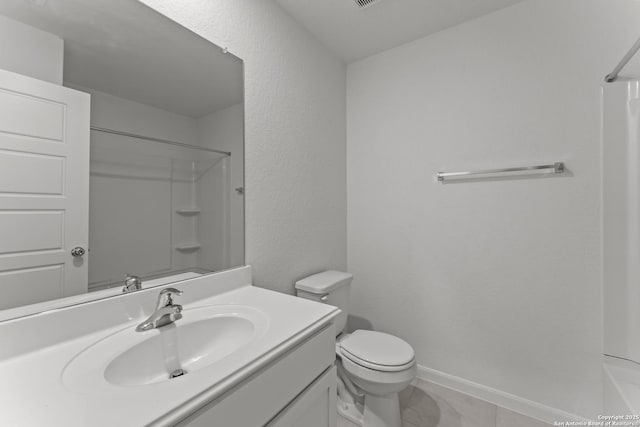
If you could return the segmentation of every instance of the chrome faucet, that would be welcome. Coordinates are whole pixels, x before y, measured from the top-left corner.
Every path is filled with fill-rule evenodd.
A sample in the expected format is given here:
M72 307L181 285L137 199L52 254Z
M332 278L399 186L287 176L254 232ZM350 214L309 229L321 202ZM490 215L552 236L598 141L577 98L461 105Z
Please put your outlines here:
M136 291L142 289L142 282L140 278L138 276L126 274L125 281L125 285L123 289L122 290L123 293L126 293Z
M166 288L160 291L155 311L151 315L149 318L137 326L136 331L139 332L161 327L172 323L182 318L182 306L178 304L173 304L173 295L181 296L183 292L174 288Z

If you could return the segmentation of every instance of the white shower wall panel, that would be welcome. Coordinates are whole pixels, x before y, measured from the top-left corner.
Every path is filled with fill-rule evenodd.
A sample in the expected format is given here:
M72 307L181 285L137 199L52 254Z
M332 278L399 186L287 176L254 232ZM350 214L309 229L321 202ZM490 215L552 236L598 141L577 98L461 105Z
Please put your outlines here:
M177 218L176 209L193 206L195 193L191 165L199 156L192 151L128 137L92 131L91 203L90 208L90 254L89 283L96 285L122 280L125 274L148 275L188 269L197 265L198 255L194 252L179 252L174 247L179 244L190 243L196 240L196 218ZM86 88L74 87L91 94L91 124L94 126L191 144L197 144L197 131L195 119Z
M640 279L640 124L640 81L623 79L614 83L605 85L603 93L603 196L604 252L604 354L640 362Z
M118 156L125 150L112 152L114 157L118 157L115 162L108 162L109 152L103 153L101 149L106 145L123 146L122 137L92 131L92 154L90 188L89 279L90 284L110 283L124 279L125 274L150 274L171 270L171 196L170 163L167 159L150 159L132 153L125 159Z
M201 248L198 253L199 259L199 265L203 268L213 270L225 269L231 267L229 259L229 243L230 231L228 226L229 222L228 165L228 160L220 159L205 171L194 184L201 209L197 231Z
M177 271L186 270L197 267L199 255L197 249L183 251L177 250L174 248L181 245L195 244L199 241L198 230L199 215L185 215L177 212L182 209L198 208L199 204L195 188L196 186L194 174L192 170L193 161L174 161L173 165L171 189L172 196L171 217L171 227L173 246L173 257L172 268Z
M244 213L244 195L233 189L244 187L244 104L239 104L215 112L198 120L198 126L200 145L206 147L230 152L232 156L222 165L216 165L226 167L225 177L228 181L227 187L230 191L226 194L228 206L225 207L228 217L228 266L244 265L245 243L244 227L245 222ZM218 168L214 173L221 173Z

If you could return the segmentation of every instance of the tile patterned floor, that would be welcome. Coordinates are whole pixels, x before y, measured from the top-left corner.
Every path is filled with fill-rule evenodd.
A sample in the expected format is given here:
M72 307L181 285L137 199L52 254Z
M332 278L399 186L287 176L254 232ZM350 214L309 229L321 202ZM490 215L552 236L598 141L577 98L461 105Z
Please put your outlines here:
M403 427L549 427L550 425L508 410L487 402L423 380L416 379L413 384L400 394L400 400L403 422ZM357 427L356 425L338 416L338 427Z

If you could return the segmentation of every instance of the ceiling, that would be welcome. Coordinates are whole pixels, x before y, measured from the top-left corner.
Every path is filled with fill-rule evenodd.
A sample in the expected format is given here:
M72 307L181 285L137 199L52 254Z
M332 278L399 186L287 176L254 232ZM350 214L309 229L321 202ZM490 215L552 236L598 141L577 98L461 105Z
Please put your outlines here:
M284 9L313 34L325 45L347 63L383 51L514 4L524 0L380 0L365 8L358 7L354 0L276 0Z
M0 14L64 38L64 83L89 88L186 116L196 118L243 101L243 82L242 61L232 55L223 53L221 49L142 4L131 0L0 0Z

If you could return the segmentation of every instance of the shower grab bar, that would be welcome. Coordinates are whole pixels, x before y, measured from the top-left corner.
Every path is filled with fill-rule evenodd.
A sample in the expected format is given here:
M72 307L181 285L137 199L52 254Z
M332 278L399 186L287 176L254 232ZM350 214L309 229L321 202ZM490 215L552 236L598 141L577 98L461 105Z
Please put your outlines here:
M605 77L605 82L611 83L615 81L618 77L619 72L622 70L631 59L640 49L640 40L639 38L627 53L613 70L612 72Z
M507 174L510 176L515 175L524 175L545 173L559 174L565 172L565 167L564 162L557 162L552 164L509 168L485 170L473 171L451 172L439 172L435 175L438 182L443 182L449 179L459 179L490 178L486 176L477 177L479 175L491 175L492 178L496 175Z

